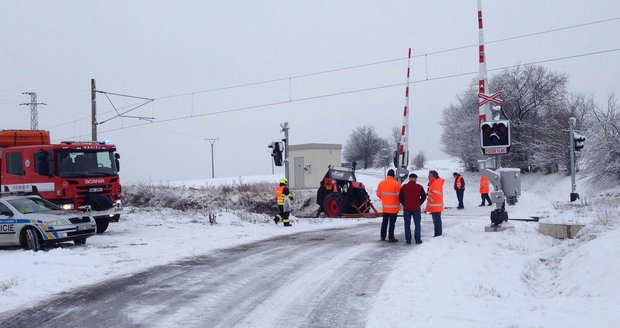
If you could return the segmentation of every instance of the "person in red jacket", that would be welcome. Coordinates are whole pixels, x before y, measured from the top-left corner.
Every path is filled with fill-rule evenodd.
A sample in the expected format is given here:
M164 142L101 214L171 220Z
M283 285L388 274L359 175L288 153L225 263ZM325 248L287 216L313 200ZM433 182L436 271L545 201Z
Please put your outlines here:
M381 240L385 240L388 228L388 222L389 224L389 233L388 237L390 242L399 242L394 236L394 232L395 224L400 207L399 199L400 183L394 178L395 174L395 170L391 169L387 173L387 177L379 183L376 193L382 203L383 219L380 233L381 235Z
M417 184L417 176L414 172L409 175L409 181L401 187L399 194L399 199L404 208L404 222L406 243L411 245L411 230L410 226L412 215L414 222L414 238L416 244L422 244L421 235L421 229L420 225L421 217L421 204L426 200L426 194L423 187L419 184Z

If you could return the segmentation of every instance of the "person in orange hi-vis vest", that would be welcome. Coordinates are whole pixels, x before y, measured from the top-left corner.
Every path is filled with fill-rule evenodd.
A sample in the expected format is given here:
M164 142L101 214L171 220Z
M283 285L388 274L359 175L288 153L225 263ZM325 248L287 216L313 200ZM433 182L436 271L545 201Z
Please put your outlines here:
M480 187L479 189L481 196L482 203L478 206L485 206L485 199L488 203L488 207L489 206L493 205L489 196L490 189L489 182L486 176L482 175L480 179Z
M276 224L277 225L280 220L282 221L284 226L292 226L289 220L289 216L291 211L291 205L290 201L294 198L288 187L288 180L284 177L280 179L279 184L275 189L275 193L278 210L278 212L273 219Z
M455 189L457 195L458 205L457 209L464 209L463 199L465 188L465 181L461 175L454 171L453 176L455 180L454 183L454 191Z
M395 174L395 170L391 169L387 173L386 179L383 180L378 184L376 194L382 202L383 218L380 234L382 242L386 239L386 234L389 236L388 240L391 242L398 242L394 235L395 224L400 207L399 194L401 184L394 178ZM388 223L389 225L389 235L388 232Z
M444 179L440 178L437 171L431 170L429 173L428 193L426 207L425 206L425 212L430 212L433 220L434 230L434 237L442 236L442 228L441 213L444 207L443 198L443 191Z

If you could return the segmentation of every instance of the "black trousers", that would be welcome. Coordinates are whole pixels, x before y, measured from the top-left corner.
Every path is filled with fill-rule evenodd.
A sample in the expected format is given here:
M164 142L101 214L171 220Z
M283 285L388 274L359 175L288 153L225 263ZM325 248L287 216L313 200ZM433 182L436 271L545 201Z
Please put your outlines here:
M485 205L485 198L489 205L492 205L492 203L488 193L482 193L481 196L481 201L482 199L481 205Z
M464 208L463 199L464 194L464 190L461 190L457 189L456 191L458 202L458 208Z
M394 235L395 225L397 217L397 213L383 213L383 219L381 227L381 240L385 240L387 234L389 238L390 239L394 239ZM388 231L388 223L389 225L389 234Z

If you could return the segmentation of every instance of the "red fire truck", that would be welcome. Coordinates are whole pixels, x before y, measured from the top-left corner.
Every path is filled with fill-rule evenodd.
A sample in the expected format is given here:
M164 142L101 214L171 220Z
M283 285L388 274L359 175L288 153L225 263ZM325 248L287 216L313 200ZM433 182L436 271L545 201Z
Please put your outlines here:
M118 222L122 210L121 187L119 176L119 156L114 145L97 142L77 142L69 141L56 144L50 144L49 132L41 130L0 130L0 188L2 192L14 192L28 194L36 194L66 209L76 209L89 210L96 221L98 234L107 230L109 222Z

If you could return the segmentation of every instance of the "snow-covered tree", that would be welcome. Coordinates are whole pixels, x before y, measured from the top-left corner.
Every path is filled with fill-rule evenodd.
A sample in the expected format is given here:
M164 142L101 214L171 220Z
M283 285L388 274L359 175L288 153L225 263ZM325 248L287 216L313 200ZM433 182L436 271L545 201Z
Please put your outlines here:
M569 141L568 122L570 117L576 118L575 130L579 130L583 129L584 123L584 119L588 113L593 110L594 104L593 100L582 95L569 95L560 103L550 107L543 113L541 123L530 126L531 132L541 137L532 141L530 147L532 155L529 162L531 167L549 173L559 172L562 169L568 169L568 174L570 174L570 146Z
M359 164L362 164L365 170L373 164L375 156L384 144L384 140L378 136L373 126L362 126L355 129L350 136L344 147L343 156L349 162L355 161Z
M414 157L412 160L412 163L415 170L418 170L424 168L426 161L426 156L424 151L419 151Z
M613 94L608 97L607 108L603 109L597 108L589 113L587 118L588 128L585 134L586 138L583 151L584 154L583 159L586 165L586 169L592 174L591 182L595 184L608 183L612 184L620 182L620 108L614 95Z
M480 147L480 140L478 120L478 112L477 81L473 79L468 89L457 97L458 104L454 104L443 110L442 114L443 118L441 123L443 127L441 138L442 149L445 153L455 157L461 162L467 171L473 171L477 170L477 161L482 158Z
M560 164L565 163L568 144L561 142L563 134L564 141L568 141L566 131L568 117L575 115L572 107L587 101L569 97L566 92L567 76L553 72L542 66L527 65L505 70L491 80L489 94L501 90L503 103L501 109L501 118L511 121L511 146L510 153L502 158L502 166L507 167L516 167L526 171L541 169L548 171L557 171ZM480 149L480 132L478 122L478 90L477 81L473 80L466 92L457 97L458 102L443 110L442 151L459 159L467 171L477 171L477 160L483 158Z
M548 153L542 153L534 145L540 140L544 140L555 134L559 134L561 130L540 128L544 125L548 111L559 108L563 104L567 94L566 87L568 79L566 75L551 71L543 66L527 65L505 70L491 80L491 86L494 91L502 91L502 117L511 121L511 153L501 159L505 167L516 167L526 171L536 168L531 161L534 154L538 156L548 156ZM547 149L551 151L558 151L553 149Z

